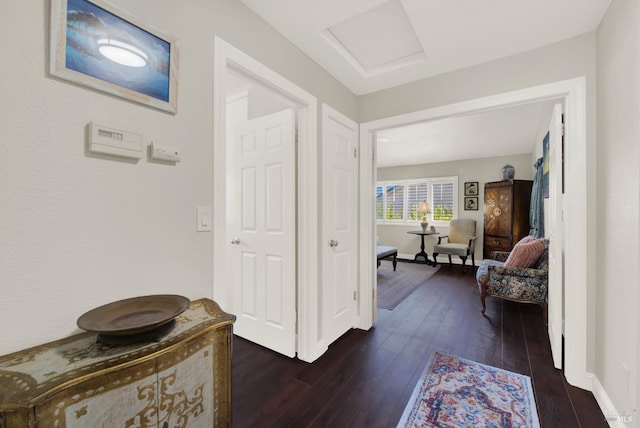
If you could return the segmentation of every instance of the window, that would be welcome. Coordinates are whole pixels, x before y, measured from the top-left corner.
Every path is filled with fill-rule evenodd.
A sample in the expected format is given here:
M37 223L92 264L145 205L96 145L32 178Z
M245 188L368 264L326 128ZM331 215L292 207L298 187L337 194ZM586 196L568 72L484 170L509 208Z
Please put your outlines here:
M454 217L454 202L455 198L454 191L454 186L452 182L440 182L432 184L433 193L432 204L431 204L434 221L451 221Z
M419 206L423 201L427 201L431 209L431 213L427 215L427 221L437 224L446 223L457 217L457 177L441 177L437 178L430 178L383 182L379 182L376 187L376 219L379 224L412 224L421 220L421 213L419 213Z
M385 188L386 203L385 216L385 220L404 220L404 190L404 186L400 185L387 185Z
M421 215L419 211L420 204L424 201L428 201L429 199L428 185L426 182L407 184L407 193L408 205L407 220L421 220Z

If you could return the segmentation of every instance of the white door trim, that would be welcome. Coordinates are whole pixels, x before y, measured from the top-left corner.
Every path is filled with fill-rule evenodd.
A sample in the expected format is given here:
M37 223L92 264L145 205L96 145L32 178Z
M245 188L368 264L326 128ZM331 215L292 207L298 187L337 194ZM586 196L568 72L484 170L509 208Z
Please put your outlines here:
M563 99L566 108L565 175L565 188L567 200L566 223L566 253L565 296L571 296L565 299L565 376L570 384L586 389L590 386L587 370L587 360L592 356L588 345L587 334L589 324L587 314L593 314L593 304L588 301L589 290L593 290L595 277L595 202L593 193L588 191L595 184L594 165L595 142L587 139L586 104L586 77L572 79L433 108L368 122L361 124L360 141L360 221L360 291L362 296L372 295L375 282L374 238L375 234L375 201L373 189L375 185L374 150L375 131L408 124L513 106L544 100ZM373 325L373 309L372 300L361 299L359 328L368 329Z
M232 295L227 288L230 264L225 250L230 238L226 233L226 98L225 91L228 67L233 67L257 78L266 85L298 103L297 188L297 288L298 358L309 362L318 358L324 351L318 344L318 229L318 216L317 107L317 98L307 92L217 36L214 40L213 100L214 104L213 131L214 138L213 153L213 281L213 297L223 307L229 307L232 302Z

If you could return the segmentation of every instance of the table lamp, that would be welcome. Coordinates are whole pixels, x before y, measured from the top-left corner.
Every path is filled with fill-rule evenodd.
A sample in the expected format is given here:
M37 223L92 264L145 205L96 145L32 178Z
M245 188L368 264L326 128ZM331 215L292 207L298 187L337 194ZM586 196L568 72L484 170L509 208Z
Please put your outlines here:
M427 231L428 224L427 219L427 214L431 212L429 204L425 201L420 204L419 208L419 212L422 214L422 218L421 225L423 232Z

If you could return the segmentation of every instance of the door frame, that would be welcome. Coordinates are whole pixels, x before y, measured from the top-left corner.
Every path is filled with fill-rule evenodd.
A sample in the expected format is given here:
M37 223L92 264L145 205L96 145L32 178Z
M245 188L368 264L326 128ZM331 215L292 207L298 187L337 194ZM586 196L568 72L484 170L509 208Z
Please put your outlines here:
M588 314L594 314L594 303L588 296L594 288L595 274L595 197L587 191L595 187L595 175L587 173L595 170L595 142L587 137L586 98L586 77L571 79L418 111L368 122L361 124L360 140L360 248L360 296L372 295L376 284L375 269L375 199L373 189L376 181L375 158L375 133L379 130L431 120L510 107L534 102L560 99L564 102L566 118L565 153L565 188L567 200L565 216L572 221L565 222L565 296L571 296L565 298L565 377L570 384L586 389L592 390L591 376L587 371L587 361L593 357L588 336L593 334ZM374 324L374 300L362 299L360 303L359 328L368 329Z
M297 224L296 253L297 331L296 350L299 359L310 362L316 359L324 352L318 344L318 245L318 218L317 105L317 98L219 37L214 36L213 96L213 171L211 179L213 183L213 298L224 308L233 306L233 293L228 288L230 272L226 248L230 240L226 232L226 100L227 68L235 68L255 78L266 86L291 99L297 104L298 135L296 147L297 153Z

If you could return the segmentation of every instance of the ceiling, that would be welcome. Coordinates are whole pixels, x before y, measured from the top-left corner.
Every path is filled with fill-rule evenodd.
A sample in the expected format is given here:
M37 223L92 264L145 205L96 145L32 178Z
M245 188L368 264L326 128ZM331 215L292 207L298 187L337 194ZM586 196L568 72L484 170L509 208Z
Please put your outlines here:
M539 102L525 105L480 113L425 122L377 132L377 167L386 167L443 162L459 160L514 155L531 154L536 143L539 130L549 123L553 102Z
M597 27L611 0L241 0L246 5L357 95L365 94L537 48L592 31Z

